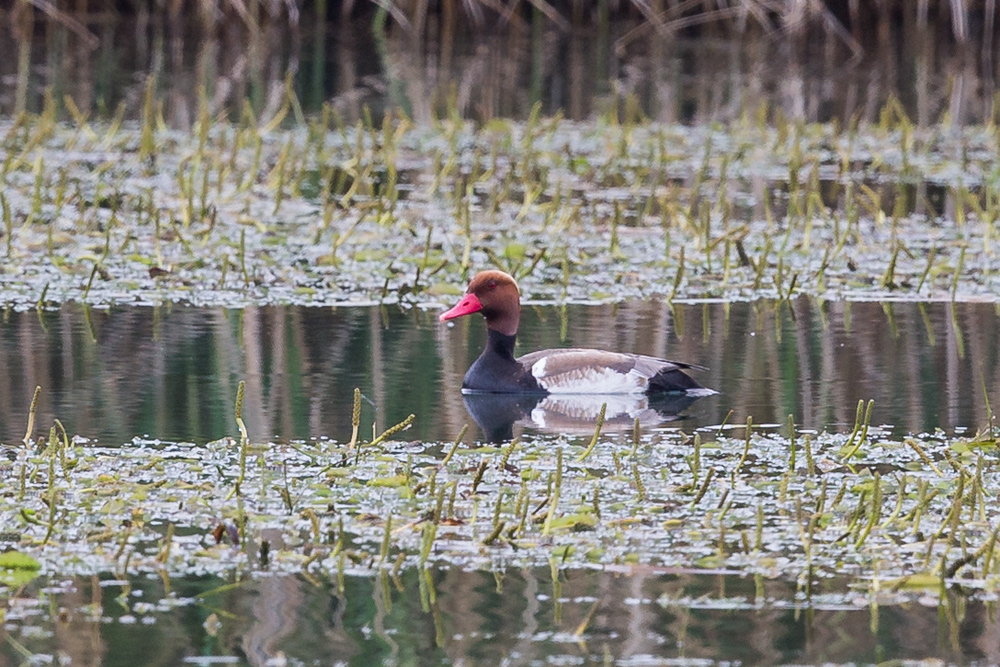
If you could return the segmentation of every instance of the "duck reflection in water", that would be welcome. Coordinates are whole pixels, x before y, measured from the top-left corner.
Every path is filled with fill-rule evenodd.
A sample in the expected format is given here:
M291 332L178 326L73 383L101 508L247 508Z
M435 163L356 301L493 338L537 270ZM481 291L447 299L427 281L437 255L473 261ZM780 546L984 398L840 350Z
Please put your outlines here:
M592 435L603 404L607 405L602 431L609 432L631 429L637 417L641 427L649 427L684 418L682 412L705 394L696 393L647 395L639 394L611 395L560 395L477 393L463 393L463 400L467 411L483 431L488 442L504 442L513 438L514 427L518 426L556 434L575 435Z

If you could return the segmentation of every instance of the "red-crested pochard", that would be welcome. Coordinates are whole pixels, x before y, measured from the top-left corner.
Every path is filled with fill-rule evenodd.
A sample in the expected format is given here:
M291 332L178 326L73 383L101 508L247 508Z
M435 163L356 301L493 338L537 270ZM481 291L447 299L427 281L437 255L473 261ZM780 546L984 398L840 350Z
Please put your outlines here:
M440 322L478 312L485 316L488 336L486 348L466 373L462 387L464 393L617 394L671 392L685 392L704 388L681 370L702 367L648 356L578 348L553 349L534 352L517 358L513 355L520 314L520 296L517 284L511 276L497 269L479 272L471 281L465 296L453 307L440 315Z

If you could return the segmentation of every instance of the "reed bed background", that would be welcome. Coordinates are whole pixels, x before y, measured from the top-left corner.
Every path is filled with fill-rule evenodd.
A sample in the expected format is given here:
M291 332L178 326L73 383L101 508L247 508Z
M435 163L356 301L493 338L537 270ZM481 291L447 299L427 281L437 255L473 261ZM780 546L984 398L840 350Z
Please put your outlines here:
M121 107L129 118L139 114L145 78L154 76L171 126L186 127L195 121L200 97L216 112L238 114L246 101L264 118L278 110L286 79L290 76L307 113L332 100L349 119L359 117L366 104L379 115L383 106L403 108L413 119L427 122L451 102L467 118L524 117L538 101L551 113L562 109L569 118L585 118L632 94L643 112L656 120L701 122L728 119L766 99L788 116L816 121L857 117L871 121L888 99L898 96L919 126L934 122L944 113L953 123L981 122L992 116L997 69L996 0L902 0L879 2L800 0L598 0L416 0L409 2L255 0L146 2L15 0L0 13L10 39L0 39L0 115L40 109L47 90L64 106L67 95L81 112L111 116Z

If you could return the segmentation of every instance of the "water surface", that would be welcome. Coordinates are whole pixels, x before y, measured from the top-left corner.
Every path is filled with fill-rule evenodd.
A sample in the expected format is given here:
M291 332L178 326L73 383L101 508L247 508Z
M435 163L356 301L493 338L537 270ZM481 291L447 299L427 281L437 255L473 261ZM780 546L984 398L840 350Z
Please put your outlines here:
M372 577L345 576L341 584L324 576L263 576L232 585L220 579L194 577L170 581L137 578L48 582L47 595L63 611L58 619L50 618L34 583L12 615L19 625L12 638L42 656L62 655L76 663L130 666L136 664L481 665L608 664L654 666L678 665L875 664L886 659L941 661L946 664L995 664L1000 657L994 638L1000 626L989 604L966 602L955 594L927 605L919 595L905 595L909 604L869 607L866 597L847 591L839 581L818 584L812 602L792 601L797 591L792 583L734 576L638 571L627 576L595 571L560 571L556 581L548 569L516 570L500 574L454 570L433 573L436 602L423 605L418 571ZM7 642L0 651L13 665L20 657Z
M414 427L401 437L425 440L453 440L466 422L473 426L468 439L483 439L459 392L463 375L486 339L482 319L474 315L449 326L437 322L438 311L395 306L334 308L272 307L233 310L174 307L89 310L69 305L58 311L5 313L0 338L0 439L9 443L23 439L33 387L42 386L36 436L46 434L53 417L62 420L69 432L114 445L141 436L200 443L236 433L233 409L238 381L247 381L244 415L253 439L349 438L353 389L363 391L362 432L384 429L415 413ZM790 413L801 428L851 430L858 400L875 399L874 421L898 433L985 428L987 421L986 394L994 406L1000 405L1000 316L994 304L823 302L802 298L789 302L669 304L662 302L630 302L619 305L525 306L518 351L567 346L593 347L668 357L707 366L693 376L719 393L680 407L680 419L661 426L689 430L727 423L786 423ZM562 423L565 433L590 432L595 421L585 416L576 427ZM515 424L512 432L534 426Z

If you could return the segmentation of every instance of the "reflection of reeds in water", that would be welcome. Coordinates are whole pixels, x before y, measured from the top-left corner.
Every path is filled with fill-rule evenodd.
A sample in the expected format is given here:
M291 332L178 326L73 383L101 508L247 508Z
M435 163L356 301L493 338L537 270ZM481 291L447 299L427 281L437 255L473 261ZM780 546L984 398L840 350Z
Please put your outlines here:
M375 309L278 308L208 313L195 309L125 309L112 313L94 312L92 336L80 312L67 307L58 313L10 313L0 332L0 367L12 370L0 376L0 440L10 443L22 439L33 389L40 384L36 424L49 425L53 416L73 415L66 430L116 445L144 432L166 439L207 440L235 433L232 408L239 377L247 380L243 415L250 436L287 439L324 435L348 442L354 421L354 387L361 386L359 440L368 441L415 412L414 438L453 441L469 419L462 406L461 375L479 352L479 342L462 330L446 330L394 309L385 328ZM675 305L671 316L666 303L632 303L574 310L571 344L699 360L710 366L698 379L721 392L719 400L702 400L692 412L699 424L741 423L785 423L791 413L798 428L821 428L848 433L860 421L855 409L860 399L876 398L872 421L916 433L938 426L948 432L958 427L989 429L1000 395L1000 358L994 344L1000 334L1000 320L993 304L893 304L896 330L879 303L827 303L798 298L781 304L764 302L711 308L706 318L696 316L707 305ZM560 345L558 327L526 314L523 350ZM684 313L684 332L678 330L679 313ZM802 458L810 458L800 441Z
M331 101L347 119L359 118L365 104L380 118L383 106L400 107L419 122L455 110L472 117L525 116L538 101L549 114L560 109L573 119L607 111L697 122L736 117L765 103L774 113L812 120L853 117L874 119L887 100L897 96L921 125L946 115L953 122L978 121L991 114L996 62L994 50L995 4L900 0L877 3L766 0L528 1L458 0L391 2L252 0L137 3L133 11L119 12L104 5L79 12L77 4L44 0L16 0L0 17L6 18L13 39L0 40L0 114L41 109L46 90L65 108L69 99L84 113L112 114L120 106L134 118L141 108L144 82L152 75L169 124L185 127L195 122L203 103L209 113L239 114L246 100L265 121L279 111L289 73L307 112Z

